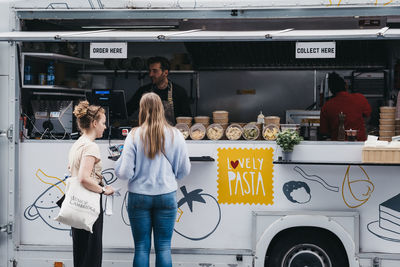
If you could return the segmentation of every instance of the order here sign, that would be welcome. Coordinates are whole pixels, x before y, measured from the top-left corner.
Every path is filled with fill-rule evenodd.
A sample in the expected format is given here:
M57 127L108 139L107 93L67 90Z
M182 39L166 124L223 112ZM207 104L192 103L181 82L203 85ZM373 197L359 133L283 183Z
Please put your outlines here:
M336 56L336 42L297 42L296 45L296 50L295 52L296 58L335 58Z
M126 41L121 43L90 43L90 58L127 58L127 45Z

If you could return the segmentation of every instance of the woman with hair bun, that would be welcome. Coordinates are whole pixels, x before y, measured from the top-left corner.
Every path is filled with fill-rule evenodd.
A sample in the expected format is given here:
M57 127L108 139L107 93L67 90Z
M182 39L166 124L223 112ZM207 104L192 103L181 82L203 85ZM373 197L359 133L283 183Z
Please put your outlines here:
M171 252L171 242L177 210L176 192L177 188L176 179L180 179L189 174L191 165L189 159L186 144L183 136L179 131L168 124L164 115L164 109L160 97L154 93L147 93L140 99L139 123L140 127L132 130L126 138L122 155L116 163L115 172L118 178L128 180L128 189L129 193L127 206L135 249L133 267L148 267L152 231L154 236L154 246L156 254L156 267L172 267Z
M106 127L106 121L105 110L100 106L89 105L88 101L81 101L74 109L73 113L77 119L78 128L81 132L81 136L72 146L69 152L69 163L68 168L72 177L78 177L78 179L85 188L91 191L106 195L110 195L114 193L114 189L110 186L104 186L101 173L102 169L100 151L98 145L93 141L97 138L101 138ZM73 250L73 257L74 267L100 267L102 263L102 240L103 218L102 198L100 196L100 214L93 226L93 233L80 229L72 228Z

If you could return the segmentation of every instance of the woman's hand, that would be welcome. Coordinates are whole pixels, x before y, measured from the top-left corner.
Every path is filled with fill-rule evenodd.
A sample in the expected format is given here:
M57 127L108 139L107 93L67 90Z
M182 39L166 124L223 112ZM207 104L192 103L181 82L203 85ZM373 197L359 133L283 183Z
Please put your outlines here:
M108 195L106 196L114 194L114 190L112 186L105 186L105 190L104 195Z

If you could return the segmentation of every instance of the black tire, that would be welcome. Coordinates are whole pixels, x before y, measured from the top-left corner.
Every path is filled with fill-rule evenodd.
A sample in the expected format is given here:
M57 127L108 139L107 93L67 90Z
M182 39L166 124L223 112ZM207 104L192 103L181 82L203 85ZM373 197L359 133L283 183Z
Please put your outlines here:
M349 265L346 252L341 242L335 235L328 231L320 228L303 227L299 228L287 230L277 235L272 242L267 252L265 263L265 267L348 267Z

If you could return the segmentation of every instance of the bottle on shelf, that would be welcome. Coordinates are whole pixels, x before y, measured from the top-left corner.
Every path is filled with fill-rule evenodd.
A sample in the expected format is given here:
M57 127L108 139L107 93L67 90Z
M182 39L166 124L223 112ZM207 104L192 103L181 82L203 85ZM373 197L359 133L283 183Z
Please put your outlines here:
M345 125L344 127L345 119L346 115L342 112L341 112L338 114L339 118L338 134L337 139L339 141L345 141Z
M33 84L33 79L32 79L33 77L31 71L31 67L29 63L26 63L24 69L24 83L25 85L29 85Z
M55 62L51 61L50 62L47 69L47 85L54 85L55 83L55 70L54 63Z
M260 113L257 118L257 123L259 124L263 124L264 122L264 116L261 110Z
M264 117L265 117L262 112L261 110L260 113L257 117L257 122L256 124L259 130L259 138L260 140L264 138L262 133L263 133Z

